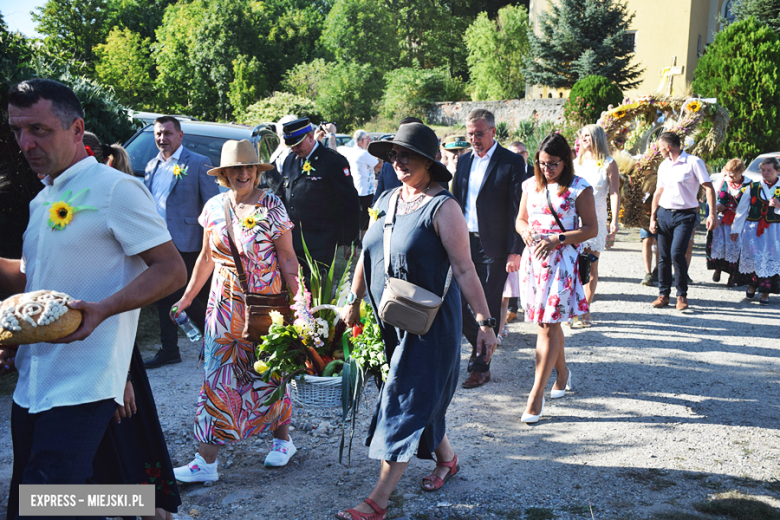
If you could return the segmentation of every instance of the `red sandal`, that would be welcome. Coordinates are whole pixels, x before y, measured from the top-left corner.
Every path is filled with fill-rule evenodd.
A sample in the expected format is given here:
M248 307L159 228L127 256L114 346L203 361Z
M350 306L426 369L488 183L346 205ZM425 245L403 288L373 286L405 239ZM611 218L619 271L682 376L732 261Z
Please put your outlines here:
M422 479L421 488L427 492L432 492L441 489L450 478L457 474L460 468L459 467L457 455L454 455L454 458L449 462L441 462L437 461L436 467L446 467L450 470L443 480L438 476L433 473L431 475L427 476ZM433 488L424 487L427 482L433 483Z
M381 509L374 501L369 498L367 498L363 501L368 504L374 511L374 513L363 513L353 508L340 512L335 515L339 520L348 520L341 514L346 513L350 514L352 520L384 520L388 509Z

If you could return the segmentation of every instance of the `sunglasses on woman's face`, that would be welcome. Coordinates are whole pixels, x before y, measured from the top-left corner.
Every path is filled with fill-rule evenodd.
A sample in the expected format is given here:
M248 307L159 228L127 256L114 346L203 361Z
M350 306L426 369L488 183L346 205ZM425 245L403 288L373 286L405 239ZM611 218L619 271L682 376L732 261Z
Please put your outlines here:
M387 158L388 162L392 163L397 162L402 165L407 165L410 159L416 156L418 154L411 154L404 152L398 153L392 150L387 153Z

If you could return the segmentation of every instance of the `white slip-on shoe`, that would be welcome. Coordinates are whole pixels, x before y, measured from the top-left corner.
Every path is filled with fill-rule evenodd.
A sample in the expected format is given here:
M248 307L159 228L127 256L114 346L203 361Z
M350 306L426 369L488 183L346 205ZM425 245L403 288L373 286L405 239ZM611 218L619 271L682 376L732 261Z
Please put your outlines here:
M214 482L218 480L219 476L217 470L218 460L211 464L206 463L204 459L198 454L196 454L194 460L184 466L174 468L174 475L177 481L188 483L201 482Z
M291 439L288 441L274 438L272 448L266 457L264 463L265 467L281 467L286 465L297 450Z
M572 372L569 368L569 373L565 387L565 389L561 390L551 389L550 395L551 399L556 399L564 397L567 390L571 392L572 386Z

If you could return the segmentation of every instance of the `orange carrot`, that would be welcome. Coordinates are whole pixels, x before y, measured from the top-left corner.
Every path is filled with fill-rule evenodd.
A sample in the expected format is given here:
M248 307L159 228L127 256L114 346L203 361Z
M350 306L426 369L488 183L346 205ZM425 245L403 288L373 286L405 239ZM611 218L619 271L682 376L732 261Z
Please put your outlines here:
M307 345L306 349L308 354L315 366L318 375L322 374L326 365L324 361L313 347Z

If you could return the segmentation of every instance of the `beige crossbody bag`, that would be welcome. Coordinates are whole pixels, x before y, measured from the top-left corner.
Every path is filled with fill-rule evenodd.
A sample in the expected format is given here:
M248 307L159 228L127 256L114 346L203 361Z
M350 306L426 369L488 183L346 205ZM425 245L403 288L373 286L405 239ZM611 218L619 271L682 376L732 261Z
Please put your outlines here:
M391 325L413 334L422 335L426 334L430 328L445 298L450 286L452 277L452 267L449 268L444 289L444 293L441 297L429 291L407 281L392 277L390 273L390 242L395 218L397 202L400 192L399 187L390 198L383 228L384 267L385 275L385 285L382 297L378 307L379 318Z

